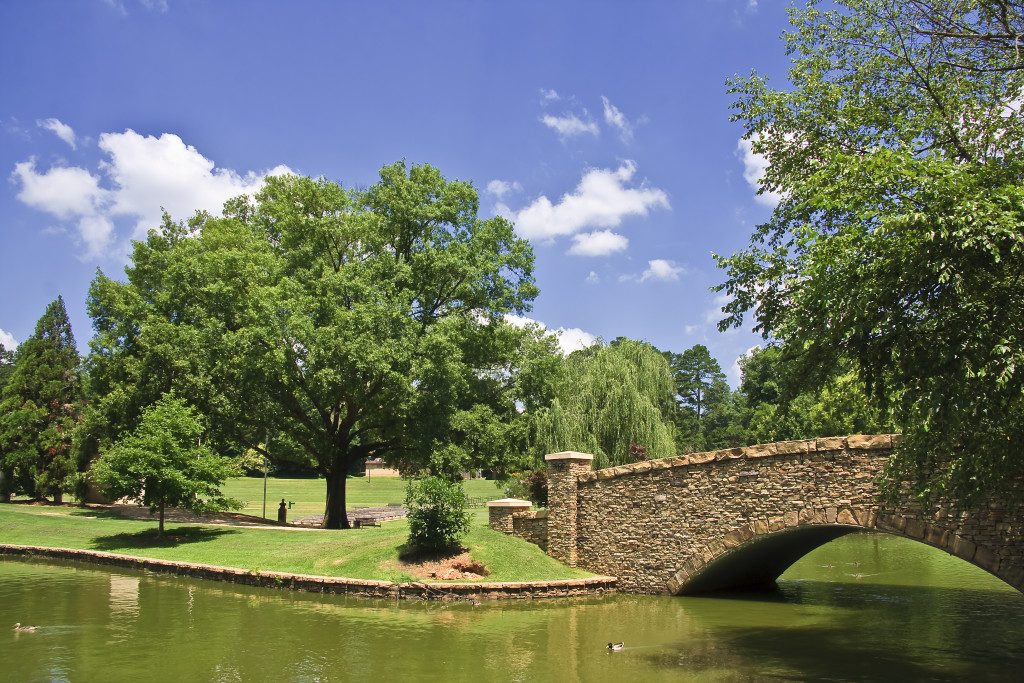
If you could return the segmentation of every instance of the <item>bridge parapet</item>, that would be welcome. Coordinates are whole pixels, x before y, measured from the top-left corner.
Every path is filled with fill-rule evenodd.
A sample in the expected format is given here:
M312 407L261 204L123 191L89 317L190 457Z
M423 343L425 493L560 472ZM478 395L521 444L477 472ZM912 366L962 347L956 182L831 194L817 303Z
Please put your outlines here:
M548 455L549 473L548 553L570 565L618 577L618 587L626 591L682 593L774 581L791 563L816 546L852 531L876 530L912 538L955 554L1024 590L1024 510L1009 512L995 500L975 511L952 514L940 503L925 511L910 497L892 509L880 507L876 481L900 435L866 435L781 442L667 458L592 471L588 454L566 453Z
M860 435L770 443L638 462L595 471L586 471L579 474L578 483L584 483L611 479L645 472L734 460L753 460L781 456L826 454L841 451L884 451L888 454L901 437L898 433L882 435Z

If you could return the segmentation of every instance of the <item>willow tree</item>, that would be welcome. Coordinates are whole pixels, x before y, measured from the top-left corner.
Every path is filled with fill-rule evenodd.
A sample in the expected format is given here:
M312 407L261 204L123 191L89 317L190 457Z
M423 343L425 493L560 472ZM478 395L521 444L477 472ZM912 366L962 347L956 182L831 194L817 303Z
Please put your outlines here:
M524 313L537 292L532 276L533 256L528 243L515 237L510 223L502 218L479 219L477 194L471 183L447 180L432 166L407 166L401 162L382 168L379 182L364 191L349 190L329 181L290 176L270 177L257 197L231 200L222 219L199 215L186 228L165 224L163 234L152 233L145 244L137 242L127 284L97 278L92 309L99 333L94 363L130 407L133 392L151 392L136 370L146 362L155 363L151 373L205 412L221 441L235 440L276 460L281 449L265 450L266 434L279 435L304 451L306 465L326 478L325 527L346 529L345 476L360 460L382 456L411 470L424 468L449 474L493 456L516 415L516 398L510 391L525 335L503 321L505 313ZM166 355L176 375L161 374L159 359Z
M647 458L667 457L675 454L673 431L666 414L673 401L674 384L668 363L661 353L648 344L630 340L621 340L612 345L600 345L572 353L565 361L554 384L554 397L549 406L537 410L534 416L534 432L533 451L536 458L548 453L572 450L595 455L594 466L598 468L632 462L631 448L638 446L646 449Z

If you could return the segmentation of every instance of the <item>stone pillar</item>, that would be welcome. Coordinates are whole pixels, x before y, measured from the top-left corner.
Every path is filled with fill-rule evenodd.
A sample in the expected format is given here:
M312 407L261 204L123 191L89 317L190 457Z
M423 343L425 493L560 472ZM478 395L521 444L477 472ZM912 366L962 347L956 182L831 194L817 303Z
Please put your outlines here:
M572 567L576 567L577 557L577 475L590 471L593 455L569 451L545 455L548 466L548 554Z
M513 514L516 512L527 510L532 506L532 502L513 498L499 499L501 500L490 501L486 503L489 513L489 525L493 529L511 536L514 532Z

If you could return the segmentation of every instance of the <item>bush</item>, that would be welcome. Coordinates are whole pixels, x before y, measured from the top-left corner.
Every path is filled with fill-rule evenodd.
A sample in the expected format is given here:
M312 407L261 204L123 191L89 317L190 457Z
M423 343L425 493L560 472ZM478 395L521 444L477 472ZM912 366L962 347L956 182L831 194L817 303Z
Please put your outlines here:
M458 545L461 539L469 530L470 514L466 512L467 498L460 482L452 482L436 476L430 476L422 479L410 481L406 489L405 505L408 509L408 517L410 529L409 543L425 550L442 550Z

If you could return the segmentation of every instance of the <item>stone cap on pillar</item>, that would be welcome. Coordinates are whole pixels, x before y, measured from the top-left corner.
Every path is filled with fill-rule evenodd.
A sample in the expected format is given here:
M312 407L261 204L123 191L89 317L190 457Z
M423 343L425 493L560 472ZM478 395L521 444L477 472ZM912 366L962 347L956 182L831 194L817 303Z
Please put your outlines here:
M521 508L525 509L531 507L532 503L529 501L512 498L505 498L500 500L490 501L485 504L489 508L511 508L509 509Z
M594 459L594 455L578 452L567 451L563 452L545 455L545 461L558 460L568 460L591 461Z

